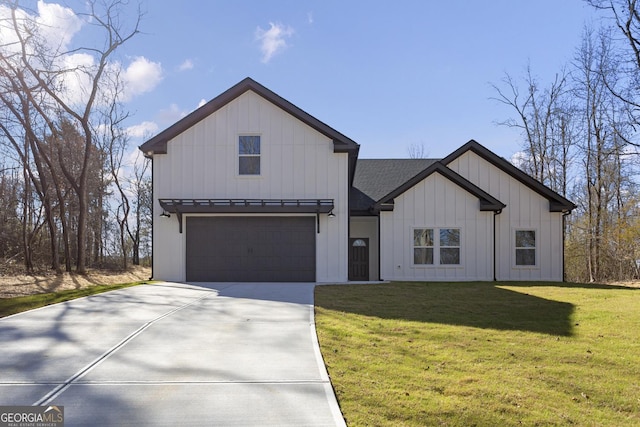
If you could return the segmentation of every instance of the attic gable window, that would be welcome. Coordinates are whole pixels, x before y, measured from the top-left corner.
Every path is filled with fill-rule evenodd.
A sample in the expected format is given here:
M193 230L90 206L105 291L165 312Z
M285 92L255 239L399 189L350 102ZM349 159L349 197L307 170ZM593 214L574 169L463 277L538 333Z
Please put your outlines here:
M238 171L239 175L260 175L261 171L260 165L261 143L260 135L240 135L238 142Z

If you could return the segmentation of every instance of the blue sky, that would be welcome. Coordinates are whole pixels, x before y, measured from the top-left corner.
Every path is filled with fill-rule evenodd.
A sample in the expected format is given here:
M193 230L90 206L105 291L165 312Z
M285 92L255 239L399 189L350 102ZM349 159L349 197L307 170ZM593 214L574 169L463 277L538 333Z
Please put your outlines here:
M540 80L548 81L571 59L579 43L583 26L595 20L595 12L581 0L459 0L379 1L291 0L287 1L147 0L141 4L145 13L140 28L142 32L127 44L119 54L133 83L139 85L126 105L133 113L127 124L138 131L145 129L157 132L246 77L251 77L360 144L362 158L407 158L409 145L423 145L429 157L443 157L472 138L508 159L518 151L521 139L518 131L494 124L511 116L513 112L490 97L496 95L490 84L499 82L505 72L521 77L528 62Z

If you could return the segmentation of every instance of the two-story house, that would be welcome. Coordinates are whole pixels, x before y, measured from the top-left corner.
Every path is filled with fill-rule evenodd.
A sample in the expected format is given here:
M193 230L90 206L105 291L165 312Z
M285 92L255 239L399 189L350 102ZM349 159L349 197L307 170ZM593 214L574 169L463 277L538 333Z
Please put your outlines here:
M359 144L248 77L143 144L140 148L153 162L153 275L155 279L196 282L335 282L381 280L563 280L564 217L575 207L569 200L554 192L473 140L443 159L358 159Z

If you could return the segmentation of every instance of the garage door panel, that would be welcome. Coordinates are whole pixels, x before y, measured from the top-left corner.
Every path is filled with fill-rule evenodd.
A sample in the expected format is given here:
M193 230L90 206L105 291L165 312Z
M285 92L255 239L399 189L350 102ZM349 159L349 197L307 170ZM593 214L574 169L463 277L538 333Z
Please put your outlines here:
M186 274L188 281L252 282L282 282L315 281L315 217L187 217L186 226L187 233Z

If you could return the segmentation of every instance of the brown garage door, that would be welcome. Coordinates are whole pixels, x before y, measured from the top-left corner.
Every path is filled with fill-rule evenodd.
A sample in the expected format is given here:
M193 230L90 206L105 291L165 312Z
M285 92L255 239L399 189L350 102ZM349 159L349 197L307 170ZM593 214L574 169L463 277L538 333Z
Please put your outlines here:
M315 282L315 217L186 217L186 281L239 282Z

